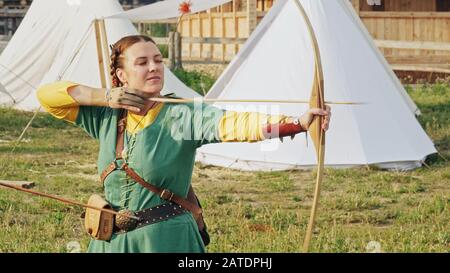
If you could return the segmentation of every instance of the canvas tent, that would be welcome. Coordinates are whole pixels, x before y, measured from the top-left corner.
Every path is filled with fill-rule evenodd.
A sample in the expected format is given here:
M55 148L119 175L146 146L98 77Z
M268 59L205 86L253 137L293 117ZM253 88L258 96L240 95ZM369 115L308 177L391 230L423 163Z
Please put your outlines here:
M295 1L302 5L312 23L314 32L317 37L324 73L325 101L366 102L366 105L333 105L333 114L331 126L328 132L325 154L325 166L344 167L372 164L376 164L383 168L408 169L420 166L423 159L428 155L436 152L433 143L421 127L414 114L417 109L373 43L353 9L347 0L278 0L269 12L260 23L239 53L212 88L205 98L218 99L253 99L308 100L311 92L315 63L311 39L304 19ZM303 136L297 136L294 140L286 139L281 143L278 139L268 140L261 143L227 143L207 145L198 150L197 159L202 163L247 170L280 170L315 166L317 161L312 141ZM218 103L217 106L232 110L259 111L298 116L307 109L309 105L289 104L256 104L227 105Z
M127 18L133 21L159 20L172 18L179 17L180 13L178 9L180 4L189 2L191 5L190 7L191 13L195 13L207 10L213 7L218 6L231 1L232 0L192 0L188 1L184 0L164 0L153 4L140 7L108 16L108 18Z
M40 107L34 92L41 84L60 80L68 80L95 87L101 87L95 31L93 25L93 20L119 14L126 14L117 0L34 0L21 24L0 57L0 84L4 86L5 90L0 90L0 105L11 105L18 109L31 110ZM123 36L137 34L137 30L126 16L119 18L105 19L106 30L108 43L112 44ZM190 98L200 96L182 83L166 67L165 76L165 84L163 93L173 92L182 97ZM168 1L172 6L172 10L178 11L178 1ZM219 2L227 2L223 1L213 1L201 7L208 8Z

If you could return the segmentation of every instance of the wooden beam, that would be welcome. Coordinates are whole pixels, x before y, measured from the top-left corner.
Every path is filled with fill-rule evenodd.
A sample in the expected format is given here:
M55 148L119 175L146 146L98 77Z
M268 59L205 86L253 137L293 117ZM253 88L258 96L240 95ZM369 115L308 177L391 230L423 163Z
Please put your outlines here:
M428 66L410 65L391 65L392 69L395 71L409 71L428 72L443 73L450 74L450 68L432 67Z
M245 41L248 39L244 38L229 38L209 37L202 37L204 38L198 37L183 37L183 41L189 43L195 43L214 44L228 44L237 45L245 43Z
M143 20L135 21L135 23L143 23L147 24L154 23L163 23L176 24L178 20L171 19L169 20ZM198 13L198 15L195 15L203 19L216 18L221 18L222 16L220 12L212 12L210 13ZM241 18L247 18L247 12L245 11L237 11L236 13L236 17ZM233 18L234 16L233 12L226 12L228 13L223 13L223 17L228 18ZM268 13L266 12L259 12L261 13L256 13L262 15ZM183 20L187 20L184 17Z
M197 14L197 18L199 25L199 37L203 38L204 37L203 28L203 22L200 16L200 13ZM199 46L199 57L200 57L204 56L202 55L204 47L203 49L203 43L200 43Z
M450 67L450 55L403 55L397 56L399 55L388 55L384 58L391 64L415 64L438 65L449 65Z
M256 27L257 25L257 1L255 0L247 0L247 12L248 30L248 36L250 36L250 35Z
M209 27L210 37L214 37L214 28L212 16L212 12L209 12L208 15ZM210 44L209 48L210 54L209 53L209 58L213 58L214 54L214 48L213 44Z
M431 18L435 19L440 18L450 18L450 12L374 12L368 11L370 12L360 12L360 17L365 18Z
M423 50L440 50L445 51L450 50L450 43L436 42L430 42L424 41L426 42L418 41L407 41L387 40L376 40L374 41L377 47L382 48L408 49Z
M192 22L191 15L188 15L188 37L192 37ZM192 43L188 43L188 55L190 59L192 56Z
M226 28L224 14L223 10L223 6L221 6L221 36L224 37L225 37L226 33L225 32L225 26ZM225 60L225 57L226 47L225 43L222 43L221 48L222 53L221 58L222 62L226 61Z
M355 10L357 14L359 14L361 9L360 4L360 0L351 0L352 3Z
M153 20L132 20L133 23L143 23L147 24L156 23L161 23L161 24L165 23L172 24L176 24L178 19L174 18L176 19L169 19Z
M237 39L238 37L239 27L239 23L236 14L237 5L236 7L236 1L233 1L233 15L234 33L234 38ZM238 44L235 44L233 48L233 54L236 55L238 51Z

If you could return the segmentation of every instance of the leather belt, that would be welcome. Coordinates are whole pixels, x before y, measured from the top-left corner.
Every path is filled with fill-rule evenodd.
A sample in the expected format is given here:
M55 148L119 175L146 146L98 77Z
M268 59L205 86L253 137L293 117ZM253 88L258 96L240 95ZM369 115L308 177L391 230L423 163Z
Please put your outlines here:
M115 223L114 229L114 233L123 233L131 231L145 226L164 221L174 217L179 216L183 214L189 212L181 207L181 206L171 202L164 204L134 212L134 215L141 219L130 225L129 223L120 227Z

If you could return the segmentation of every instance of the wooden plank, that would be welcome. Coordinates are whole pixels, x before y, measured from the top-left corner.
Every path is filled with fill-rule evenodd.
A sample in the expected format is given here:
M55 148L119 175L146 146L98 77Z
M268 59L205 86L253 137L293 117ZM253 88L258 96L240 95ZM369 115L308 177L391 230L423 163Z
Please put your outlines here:
M426 20L426 36L425 41L436 41L435 38L435 30L434 23L436 19L428 19L430 20ZM427 50L426 53L427 54L434 55L435 53L435 52L431 50Z
M202 37L204 38L198 37L183 37L183 40L187 43L195 43L214 44L232 44L230 45L243 44L248 39L244 38L229 38L209 37Z
M386 55L385 58L390 64L431 64L446 65L450 65L450 55L448 54L446 55L407 55L402 56L392 55Z
M434 22L434 41L437 42L446 42L445 39L445 31L447 31L450 32L450 30L447 29L447 30L444 29L444 24L445 20L439 19L435 19ZM435 51L434 54L437 55L445 54L447 52L439 51Z
M35 184L34 182L24 181L16 181L4 180L0 180L0 182L6 184L18 187L29 189L35 186Z
M417 19L419 22L420 29L418 33L419 33L419 41L428 40L426 39L427 35L427 19L419 18L421 19ZM420 52L419 50L418 55L420 55L424 54L424 52ZM420 50L422 50L421 48Z
M449 31L450 33L450 29L444 30L444 26L443 24L444 20L440 19L435 19L434 22L434 37L433 41L438 42L444 42L444 33L445 31Z
M169 20L141 20L134 22L137 23L143 23L147 24L154 23L164 23L175 24L177 23L177 19L171 19ZM196 13L195 16L198 16L203 19L209 19L209 17L216 18L220 18L222 17L220 12L212 12L210 13ZM247 12L245 11L237 11L236 13L236 17L241 18L247 18ZM223 13L223 17L228 18L232 18L234 17L233 12L229 12L227 13ZM188 20L185 18L183 18L183 20ZM263 13L266 14L266 12Z
M384 19L384 38L387 40L396 40L394 39L393 38L395 34L396 34L393 29L393 18L390 18L388 17Z
M400 33L399 32L399 23L402 18L392 18L391 21L390 26L391 30L390 37L387 37L387 39L394 40L400 40L399 37ZM391 53L392 55L396 55L400 52L396 49L392 49Z
M230 62L226 60L224 61L214 58L189 58L191 59L187 59L183 60L183 63L186 64L223 64L227 64Z
M222 25L221 32L221 37L226 37L225 28L226 28L225 23L224 14L222 10L221 13L221 27ZM225 60L225 53L226 47L225 43L222 43L221 50L222 52L221 59L223 63Z
M436 1L423 1L425 2L429 2L430 6L431 5L430 9L433 11L437 11L437 6Z
M249 37L250 35L256 27L257 23L257 15L256 0L247 0L247 11L248 29L249 32L248 35Z
M192 24L191 15L188 15L188 37L192 37ZM188 55L190 59L192 56L192 43L188 43Z
M384 48L407 49L428 50L442 50L446 51L450 50L450 43L427 42L417 41L407 41L385 40L374 40L375 44L379 47Z
M213 22L212 17L210 12L209 14L208 19L210 24L209 29L210 33L210 37L214 37L213 30ZM213 49L214 51L214 47L212 43L211 43L209 47L210 54L209 52L210 59L211 58L213 58L214 54Z
M161 23L161 24L165 23L172 24L176 24L178 19L174 18L176 19L169 19L153 20L136 20L131 22L138 23L143 23L147 24L156 23Z
M360 12L360 0L351 0L353 6L357 14L361 13Z
M396 71L412 71L427 72L446 73L450 74L450 68L431 67L428 65L421 66L417 65L391 65L392 69Z
M197 18L199 26L199 36L200 38L204 37L203 29L203 25L202 20L200 16L200 13L198 13ZM202 57L203 55L203 43L200 43L199 46L199 56Z
M405 28L404 39L401 40L408 41L413 41L413 27L414 27L412 18L404 18L405 21L404 30ZM399 55L408 55L412 54L410 49L402 49L399 51Z
M375 39L385 39L385 18L383 18L375 20L376 30L376 32L374 36Z
M234 38L236 39L238 38L239 28L238 30L239 25L238 18L237 20L236 13L236 1L233 1L233 15L234 33ZM233 54L236 55L238 51L238 44L235 44L233 47Z
M450 18L450 12L370 12L362 11L361 13L360 11L360 16L364 18Z

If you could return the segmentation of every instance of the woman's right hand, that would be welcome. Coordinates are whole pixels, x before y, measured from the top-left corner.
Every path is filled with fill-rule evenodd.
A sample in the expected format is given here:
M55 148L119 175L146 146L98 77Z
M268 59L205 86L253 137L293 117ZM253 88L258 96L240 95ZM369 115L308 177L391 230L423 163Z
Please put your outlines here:
M122 108L130 111L139 113L145 106L147 99L153 95L137 90L126 87L115 87L117 88L107 89L106 94L106 99L109 107L114 108Z

